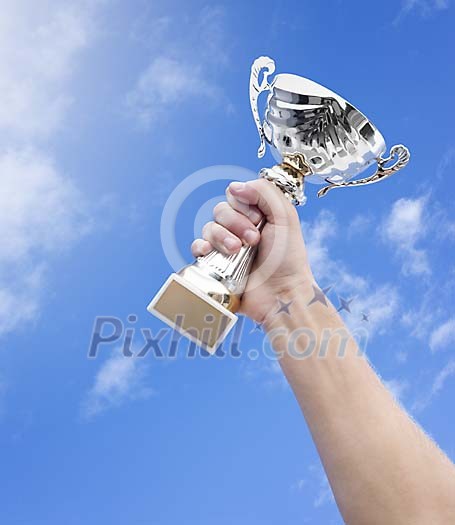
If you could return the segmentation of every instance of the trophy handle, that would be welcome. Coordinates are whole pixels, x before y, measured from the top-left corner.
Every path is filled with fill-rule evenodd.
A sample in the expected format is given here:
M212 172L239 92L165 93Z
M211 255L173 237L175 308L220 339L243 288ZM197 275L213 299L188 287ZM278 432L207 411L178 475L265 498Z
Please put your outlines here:
M339 183L332 183L327 179L325 180L331 184L323 188L317 192L318 197L323 197L331 190L335 188L364 185L372 184L389 177L394 173L406 166L410 159L410 154L408 149L402 145L394 145L391 149L388 157L386 158L379 157L377 160L377 170L373 175L357 180ZM385 168L385 164L389 162L396 158L395 162L391 165Z
M253 115L260 139L260 145L258 149L258 158L262 158L265 153L265 139L262 125L257 105L259 94L264 91L270 89L271 85L267 82L268 76L274 73L275 69L275 62L270 58L266 56L261 56L255 60L251 68L250 82L249 86L250 102ZM259 76L262 70L264 70L262 82L259 85Z

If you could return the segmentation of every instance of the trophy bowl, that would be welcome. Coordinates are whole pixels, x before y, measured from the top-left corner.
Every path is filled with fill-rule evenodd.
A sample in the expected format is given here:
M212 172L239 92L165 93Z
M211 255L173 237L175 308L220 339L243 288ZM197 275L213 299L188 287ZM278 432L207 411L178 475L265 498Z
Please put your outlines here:
M394 146L386 159L382 157L386 150L385 140L380 132L364 114L336 93L309 79L293 74L278 74L269 85L267 77L275 71L275 63L268 57L259 57L253 64L250 82L250 102L261 142L257 155L261 158L265 152L265 143L269 144L272 155L280 163L285 159L300 154L308 169L304 181L319 184L329 183L328 189L321 191L319 196L323 196L333 187L374 183L402 168L409 161L409 151L402 145ZM348 184L348 181L373 164L377 164L379 174ZM269 90L263 122L261 122L258 109L258 98L260 93ZM396 156L398 161L392 166L384 166ZM263 81L259 82L260 73L263 72Z
M327 180L337 182L348 180L370 165L386 151L385 142L381 134L362 113L336 94L310 80L295 75L283 74L276 77L269 96L263 126L265 139L271 146L272 153L278 161L285 155L301 152L312 170L312 175L307 175L306 182L323 183Z

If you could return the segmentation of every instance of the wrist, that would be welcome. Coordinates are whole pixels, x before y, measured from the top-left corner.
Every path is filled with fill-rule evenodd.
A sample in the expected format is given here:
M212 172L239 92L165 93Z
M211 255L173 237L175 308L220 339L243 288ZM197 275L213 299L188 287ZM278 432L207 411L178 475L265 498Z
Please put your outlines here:
M319 287L311 274L307 274L297 278L293 278L291 283L288 279L286 284L273 286L269 295L275 299L273 307L268 310L262 322L263 327L266 333L280 326L287 326L291 327L293 323L302 325L302 316L304 316L307 305L311 300L314 288L319 290Z
M301 284L290 290L283 292L277 299L277 307L269 312L262 325L271 345L281 361L285 356L292 357L291 361L305 359L305 361L320 362L322 357L330 358L344 356L345 352L355 351L356 345L350 333L336 310L317 283L313 280Z
M276 329L290 337L294 330L311 329L317 339L325 332L344 328L345 326L338 312L324 292L313 278L309 278L297 284L291 288L283 288L275 294L276 298L274 308L270 308L265 317L262 324L265 332L269 333Z

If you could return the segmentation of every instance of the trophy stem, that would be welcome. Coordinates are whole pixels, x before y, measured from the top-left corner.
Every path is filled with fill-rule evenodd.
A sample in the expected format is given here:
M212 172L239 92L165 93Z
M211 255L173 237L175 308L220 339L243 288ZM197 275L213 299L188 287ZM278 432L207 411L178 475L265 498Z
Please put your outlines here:
M212 250L209 254L199 257L195 264L201 268L206 270L217 279L223 281L228 289L234 294L241 295L245 288L247 279L258 248L245 245L243 245L239 252L233 255L228 256L224 255L216 250ZM262 231L266 219L262 219L257 227L259 231Z

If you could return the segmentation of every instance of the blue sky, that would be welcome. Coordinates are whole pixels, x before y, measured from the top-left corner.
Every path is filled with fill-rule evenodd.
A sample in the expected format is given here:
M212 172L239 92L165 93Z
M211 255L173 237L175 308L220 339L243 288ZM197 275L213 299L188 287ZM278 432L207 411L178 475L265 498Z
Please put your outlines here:
M161 211L176 185L196 171L214 165L233 165L257 171L273 159L256 159L258 141L248 102L249 67L256 56L267 54L275 59L278 72L297 72L334 89L364 111L381 130L389 146L403 141L413 153L409 168L378 186L335 192L317 201L315 185L307 187L308 204L299 211L316 276L322 286L334 285L329 297L354 297L352 313L345 320L356 329L364 311L370 316L368 354L377 371L408 410L454 460L455 436L452 418L455 387L454 243L455 231L454 189L450 181L455 165L453 39L454 9L446 0L409 0L375 5L359 1L293 2L283 6L275 2L158 2L6 0L0 22L0 324L0 520L7 525L120 523L166 525L178 523L342 524L303 418L275 363L267 358L248 359L249 351L261 348L264 336L245 320L240 358L155 359L124 359L120 351L122 340L102 346L96 359L86 357L96 316L115 316L129 327L148 328L156 335L163 325L144 309L172 269L163 252L160 236ZM194 230L209 217L210 204L221 198L227 179L199 185L175 212L175 239L188 263ZM137 330L132 346L137 353L143 343ZM138 316L135 324L127 321L129 313Z

